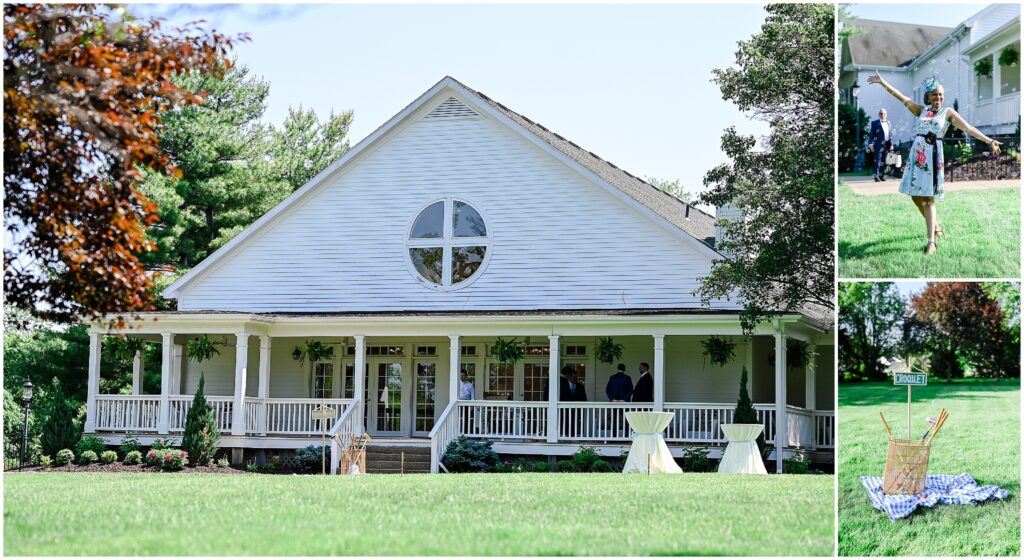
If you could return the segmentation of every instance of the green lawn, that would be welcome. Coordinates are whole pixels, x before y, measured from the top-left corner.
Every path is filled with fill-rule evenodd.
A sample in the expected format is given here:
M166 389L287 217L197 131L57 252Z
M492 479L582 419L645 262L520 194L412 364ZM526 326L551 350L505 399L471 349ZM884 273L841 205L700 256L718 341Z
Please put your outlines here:
M846 183L839 182L838 230L839 272L840 278L1016 278L1020 273L1020 189L1004 189L948 192L937 207L938 218L947 236L938 240L936 253L929 256L922 254L927 242L923 219L907 195L898 194L875 196L857 196Z
M922 508L903 520L891 522L885 513L874 509L858 478L863 475L881 476L885 469L886 435L878 413L884 413L894 434L906 437L906 389L886 383L844 384L839 385L839 554L845 556L1017 556L1020 551L1020 380L961 380L951 384L929 379L930 386L913 389L913 431L919 438L925 429L925 418L936 416L943 406L951 415L933 442L929 467L931 474L958 474L968 471L981 485L994 484L1011 491L1008 500L987 502L976 506L936 506L930 509Z
M365 477L177 475L86 473L23 473L4 476L4 531L6 555L324 555L511 555L829 555L833 554L834 477L817 475L748 476L687 473L676 477L613 474L369 475Z

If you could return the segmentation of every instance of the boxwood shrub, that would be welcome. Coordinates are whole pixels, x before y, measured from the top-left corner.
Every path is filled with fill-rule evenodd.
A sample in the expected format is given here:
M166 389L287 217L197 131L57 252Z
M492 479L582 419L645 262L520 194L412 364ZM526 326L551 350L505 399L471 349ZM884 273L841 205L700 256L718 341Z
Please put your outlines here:
M133 450L126 453L123 460L123 464L128 465L137 465L142 463L142 455L141 451L137 450Z
M71 464L75 460L75 456L73 452L69 449L61 449L56 455L55 460L55 464L59 466L63 466Z
M112 450L101 452L100 457L100 461L105 464L111 464L117 461L117 453Z
M451 442L442 458L442 462L449 472L463 473L476 472L493 472L498 462L498 454L493 451L491 442L473 440L464 436L461 436Z
M79 457L79 464L83 465L87 465L97 461L98 457L94 451L90 450L86 450L81 453Z

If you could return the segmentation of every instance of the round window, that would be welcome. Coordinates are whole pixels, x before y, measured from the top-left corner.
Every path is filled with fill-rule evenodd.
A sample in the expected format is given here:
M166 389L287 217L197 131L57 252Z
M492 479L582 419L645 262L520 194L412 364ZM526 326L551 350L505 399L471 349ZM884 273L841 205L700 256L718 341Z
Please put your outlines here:
M482 216L471 204L455 199L442 199L427 205L413 221L408 240L408 253L411 265L421 279L434 287L455 289L479 273L487 255L489 244L487 228Z

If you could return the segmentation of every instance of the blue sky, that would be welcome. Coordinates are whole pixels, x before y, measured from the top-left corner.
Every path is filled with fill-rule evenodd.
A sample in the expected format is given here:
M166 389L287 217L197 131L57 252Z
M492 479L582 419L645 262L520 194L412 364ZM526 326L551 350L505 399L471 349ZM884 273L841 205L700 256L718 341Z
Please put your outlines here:
M305 5L301 6L261 5L130 6L136 14L159 12L173 24L203 17L219 30L231 34L248 31L254 40L237 48L238 61L269 81L271 88L267 121L280 124L290 106L310 107L323 117L332 109L356 111L350 137L359 141L446 75L450 75L635 174L680 180L691 193L703 190L702 178L711 167L728 161L718 147L722 132L728 125L758 137L767 133L767 125L750 119L721 97L717 86L711 82L711 69L732 66L738 42L758 32L766 14L759 5Z

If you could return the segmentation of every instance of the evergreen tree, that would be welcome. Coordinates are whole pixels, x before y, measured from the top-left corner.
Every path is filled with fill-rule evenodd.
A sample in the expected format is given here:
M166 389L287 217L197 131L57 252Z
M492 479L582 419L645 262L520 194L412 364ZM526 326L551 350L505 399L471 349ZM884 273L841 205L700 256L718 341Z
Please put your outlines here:
M75 418L75 411L62 392L59 380L53 379L53 391L50 410L42 429L41 444L43 453L54 457L61 449L73 449L81 438L81 433L76 425Z
M219 449L220 436L212 409L207 402L204 393L205 377L202 373L193 400L192 405L187 415L182 442L182 449L188 453L189 463L193 466L204 466L211 463Z
M739 398L734 412L733 423L740 424L762 424L758 419L757 413L747 390L747 385L748 375L745 365L741 373ZM765 435L763 430L757 439L758 450L762 457L765 446Z

